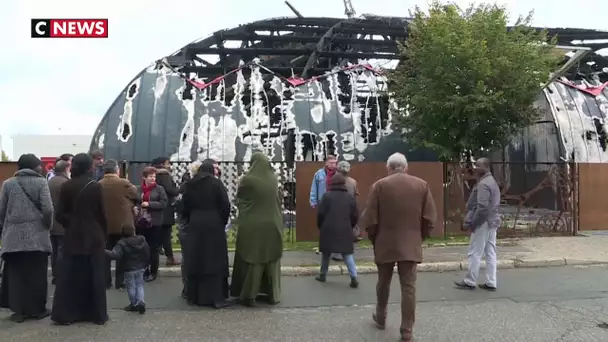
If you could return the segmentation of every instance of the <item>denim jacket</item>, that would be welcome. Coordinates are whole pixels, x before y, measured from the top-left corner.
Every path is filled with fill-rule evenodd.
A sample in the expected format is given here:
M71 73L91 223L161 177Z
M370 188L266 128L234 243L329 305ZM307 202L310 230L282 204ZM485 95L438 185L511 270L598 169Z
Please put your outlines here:
M326 192L326 175L325 168L321 168L314 174L311 186L310 199L309 199L311 207L316 207L321 200L323 196Z

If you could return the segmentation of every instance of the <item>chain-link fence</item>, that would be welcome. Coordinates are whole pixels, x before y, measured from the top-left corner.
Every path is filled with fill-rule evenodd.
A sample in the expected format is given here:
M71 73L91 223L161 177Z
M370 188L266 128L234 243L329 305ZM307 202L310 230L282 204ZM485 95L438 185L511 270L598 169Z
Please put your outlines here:
M577 221L576 217L577 203L576 185L577 179L576 165L572 163L528 163L501 162L492 164L492 172L501 190L501 208L502 226L498 233L504 236L525 236L574 235L577 230ZM472 167L458 163L444 163L444 214L446 225L446 235L461 233L465 212L466 202L476 182Z
M288 167L287 163L283 162L271 162L271 165L277 176L279 188L283 198L282 205L283 219L285 227L285 241L291 242L295 242L295 173L293 169ZM246 173L250 165L250 162L218 162L221 174L220 178L226 187L231 203L235 203L236 194L240 177ZM121 175L130 180L133 184L138 185L141 181L141 177L142 171L145 167L150 165L150 162L128 161L124 161L121 165ZM192 162L182 162L172 162L170 170L174 181L176 185L181 185L184 174L191 171ZM236 236L236 229L231 229L228 234L229 242L233 243ZM232 205L231 219L235 219L238 214L236 206ZM174 243L177 243L177 238L173 236Z

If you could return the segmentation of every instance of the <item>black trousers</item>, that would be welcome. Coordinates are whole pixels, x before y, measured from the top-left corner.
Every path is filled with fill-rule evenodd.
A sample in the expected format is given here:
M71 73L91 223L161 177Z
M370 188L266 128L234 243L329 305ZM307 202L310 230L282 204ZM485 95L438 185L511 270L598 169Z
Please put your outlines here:
M160 235L160 239L161 239L160 243L164 251L167 258L173 258L174 256L173 250L172 247L172 231L173 225L163 225L161 226Z
M58 268L57 264L61 257L61 251L63 247L63 236L59 235L52 235L50 236L52 248L51 259L52 276L53 282L57 276Z
M36 251L34 252L23 252L7 253L3 255L5 263L4 267L2 283L0 287L0 307L8 308L16 314L28 317L35 317L46 312L47 294L47 271L49 259L49 253Z
M159 256L160 238L161 226L151 226L153 227L142 229L138 229L137 234L144 236L148 245L150 250L150 266L146 273L155 276L157 275L159 266Z
M120 263L116 262L115 275L115 288L118 289L124 286L124 272L120 267ZM106 241L106 249L111 250L115 247L118 242L123 236L120 234L109 234ZM106 263L106 276L107 286L111 286L112 282L111 268L111 264L112 260L109 258L107 258Z

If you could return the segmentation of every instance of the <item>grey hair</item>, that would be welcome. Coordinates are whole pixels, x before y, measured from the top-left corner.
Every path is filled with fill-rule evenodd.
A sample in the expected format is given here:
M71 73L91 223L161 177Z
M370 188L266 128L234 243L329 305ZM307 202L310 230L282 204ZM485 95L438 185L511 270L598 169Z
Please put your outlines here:
M70 163L66 161L62 160L61 160L57 162L54 167L54 171L57 173L65 173L66 171L70 165Z
M119 172L119 165L117 161L112 159L110 159L105 161L102 167L104 175L105 174L115 174Z
M406 157L401 153L393 153L387 160L387 167L391 170L402 171L402 172L406 170L408 165L408 163Z
M349 162L347 161L340 161L337 165L337 170L340 172L346 173L350 172L351 166Z

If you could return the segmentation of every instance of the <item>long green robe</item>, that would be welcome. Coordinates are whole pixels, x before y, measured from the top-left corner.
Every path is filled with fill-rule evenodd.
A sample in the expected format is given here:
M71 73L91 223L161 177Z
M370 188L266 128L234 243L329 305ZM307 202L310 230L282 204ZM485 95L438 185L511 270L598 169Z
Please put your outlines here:
M251 166L247 174L241 179L237 192L238 217L236 221L237 231L236 245L231 288L231 295L248 304L252 304L259 295L264 295L267 302L274 304L280 302L281 284L280 261L283 249L283 223L282 214L278 192L278 181L266 156L261 153L254 153L251 158Z

